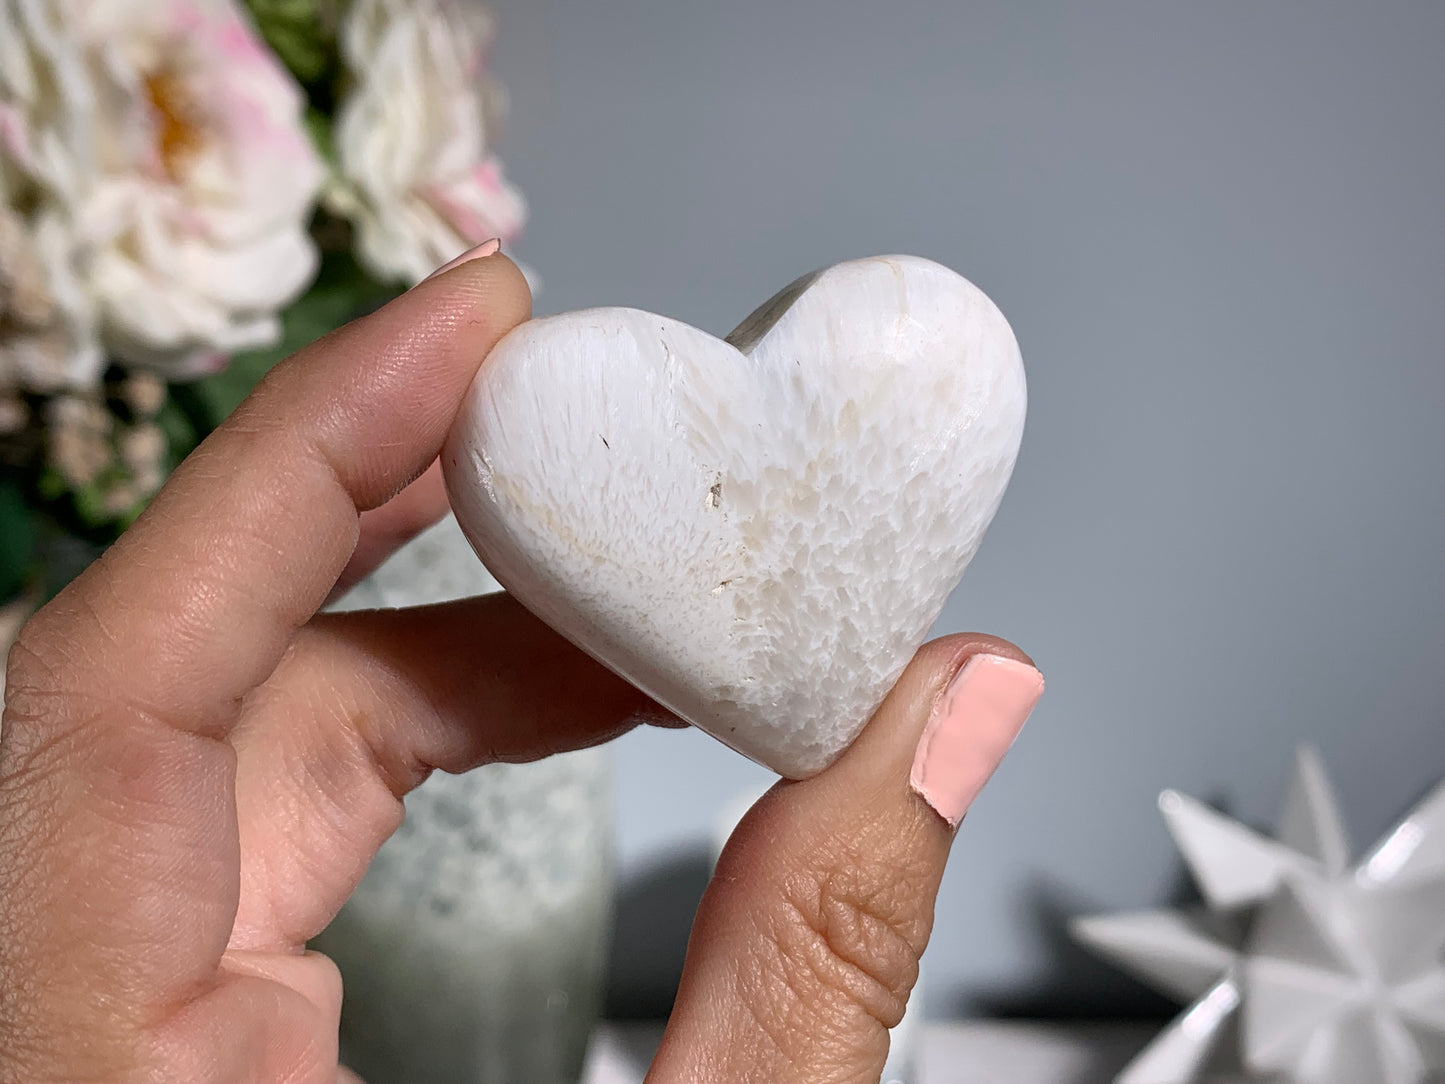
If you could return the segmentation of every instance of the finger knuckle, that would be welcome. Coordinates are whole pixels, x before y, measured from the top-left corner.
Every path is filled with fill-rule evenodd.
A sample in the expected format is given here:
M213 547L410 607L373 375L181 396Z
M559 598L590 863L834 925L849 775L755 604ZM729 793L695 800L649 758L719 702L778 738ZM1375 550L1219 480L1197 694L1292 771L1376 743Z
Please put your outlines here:
M923 862L914 860L896 846L870 852L864 840L834 841L802 872L790 876L784 884L783 903L770 931L785 984L800 998L814 1004L828 1004L849 1014L860 1010L886 1028L897 1026L918 973L918 962L927 940L932 914L932 875Z
M12 702L18 697L56 690L59 684L60 668L59 649L61 642L52 630L48 612L43 610L24 624L10 648L6 664L5 690L7 702Z
M0 739L0 779L9 784L8 790L15 790L15 784L38 772L65 743L73 728L66 721L71 713L65 709L67 700L65 683L66 651L64 640L53 633L43 611L25 626L11 648L6 664L4 716Z

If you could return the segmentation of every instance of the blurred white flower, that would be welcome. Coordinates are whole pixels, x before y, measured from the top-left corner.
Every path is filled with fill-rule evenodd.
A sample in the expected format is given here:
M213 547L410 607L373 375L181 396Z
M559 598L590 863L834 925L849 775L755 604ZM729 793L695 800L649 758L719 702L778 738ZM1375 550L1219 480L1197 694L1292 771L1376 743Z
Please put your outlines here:
M81 386L96 380L105 353L179 378L221 368L233 350L273 341L279 330L275 314L309 283L317 261L306 227L324 173L301 124L303 97L293 80L265 47L231 0L0 0L0 203L25 224L30 258L44 268L48 345L65 340L63 357L37 380L35 357L25 360L2 330L15 314L0 310L0 382Z
M520 192L505 181L498 161L488 153L491 131L502 105L501 91L484 76L485 51L492 34L491 17L481 5L463 0L356 0L341 30L341 51L356 85L337 110L335 142L341 177L330 197L331 206L354 221L356 255L371 272L383 278L415 282L469 248L494 236L509 242L520 232L527 210Z
M13 402L9 394L18 389L49 392L89 382L101 368L101 353L94 326L94 305L76 280L69 265L69 245L63 226L53 214L28 223L0 198L0 395ZM0 433L13 427L0 424Z

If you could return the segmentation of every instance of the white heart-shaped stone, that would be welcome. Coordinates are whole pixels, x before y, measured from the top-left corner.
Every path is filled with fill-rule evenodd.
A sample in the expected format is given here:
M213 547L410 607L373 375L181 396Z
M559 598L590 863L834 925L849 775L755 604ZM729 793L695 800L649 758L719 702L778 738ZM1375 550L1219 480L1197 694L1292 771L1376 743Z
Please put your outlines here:
M602 308L534 320L508 333L482 366L443 452L447 486L458 520L494 576L528 608L590 654L690 722L785 776L803 778L824 768L854 739L921 643L976 550L1007 486L1022 434L1027 394L1017 343L1003 315L981 291L951 270L921 258L892 255L843 263L793 283L745 320L726 341L665 317L625 308Z

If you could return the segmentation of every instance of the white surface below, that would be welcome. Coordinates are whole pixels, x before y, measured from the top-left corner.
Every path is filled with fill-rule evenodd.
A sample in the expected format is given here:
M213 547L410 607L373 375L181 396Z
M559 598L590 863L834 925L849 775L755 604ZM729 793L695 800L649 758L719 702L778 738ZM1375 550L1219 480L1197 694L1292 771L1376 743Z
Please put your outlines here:
M1012 1021L981 1021L926 1025L922 1033L918 1076L900 1084L1106 1084L1161 1026L1147 1023L1048 1024ZM662 1029L656 1024L605 1024L596 1034L582 1084L640 1084Z

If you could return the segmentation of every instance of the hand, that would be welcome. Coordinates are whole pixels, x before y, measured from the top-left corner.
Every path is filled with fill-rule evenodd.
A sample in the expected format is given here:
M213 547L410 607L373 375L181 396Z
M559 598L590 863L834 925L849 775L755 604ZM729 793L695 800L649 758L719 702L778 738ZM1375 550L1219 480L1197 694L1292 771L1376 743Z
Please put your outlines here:
M401 798L436 768L457 773L491 760L525 761L611 739L657 707L502 595L398 612L316 615L338 585L357 578L446 508L434 461L468 384L492 345L531 311L524 279L504 256L487 256L452 268L281 364L179 470L127 534L26 626L10 655L0 759L0 1082L331 1083L351 1077L336 1066L341 980L331 961L304 948L340 908L403 813ZM1036 672L1011 644L964 635L925 646L856 745L830 770L807 782L778 784L739 826L700 911L676 1010L649 1080L657 1084L875 1080L917 969L954 823L1011 740L1041 686ZM947 693L944 689L970 656L982 656Z

